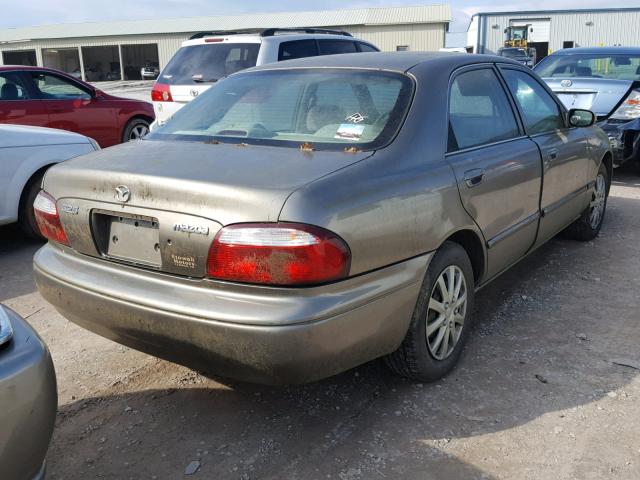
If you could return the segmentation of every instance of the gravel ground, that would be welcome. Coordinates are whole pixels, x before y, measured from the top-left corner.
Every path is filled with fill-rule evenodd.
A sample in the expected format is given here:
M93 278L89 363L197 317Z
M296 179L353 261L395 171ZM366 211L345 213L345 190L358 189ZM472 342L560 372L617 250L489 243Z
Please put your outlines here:
M49 344L57 370L60 400L58 420L48 458L50 479L177 479L195 471L192 478L257 479L581 479L640 479L640 379L638 370L614 363L640 364L640 242L640 177L630 173L617 173L602 234L595 242L579 243L558 239L550 242L479 293L476 308L476 330L456 371L435 384L412 384L389 374L377 361L316 384L285 388L261 387L212 378L119 346L69 323L44 302L34 289L30 259L39 245L24 240L13 227L0 228L0 300L27 318Z

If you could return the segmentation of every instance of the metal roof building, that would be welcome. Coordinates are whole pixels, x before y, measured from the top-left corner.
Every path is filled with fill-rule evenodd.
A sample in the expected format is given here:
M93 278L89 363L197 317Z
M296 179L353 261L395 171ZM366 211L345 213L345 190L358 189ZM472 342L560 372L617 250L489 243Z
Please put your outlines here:
M468 31L467 48L475 53L496 53L498 49L504 45L505 31L508 27L529 26L529 46L536 48L538 60L552 52L563 48L618 45L633 46L640 46L640 8L612 8L610 9L584 9L495 12L478 13L473 15Z
M373 43L385 51L401 50L422 51L437 50L444 46L445 37L451 18L451 7L445 4L404 7L352 9L348 10L266 13L255 13L225 16L210 16L132 21L48 25L0 30L0 64L28 64L58 68L91 81L123 79L139 79L139 70L144 64L158 62L161 69L168 62L182 42L195 33L202 31L281 27L323 27L348 31L353 35Z

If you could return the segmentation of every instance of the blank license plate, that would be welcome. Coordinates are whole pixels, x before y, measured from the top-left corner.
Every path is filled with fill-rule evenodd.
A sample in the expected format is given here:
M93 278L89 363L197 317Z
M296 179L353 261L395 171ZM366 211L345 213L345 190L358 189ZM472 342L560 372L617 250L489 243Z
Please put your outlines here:
M109 257L147 266L161 267L161 258L159 244L159 228L157 219L146 217L115 216L99 214L103 223L106 236L101 243L105 247L102 252Z

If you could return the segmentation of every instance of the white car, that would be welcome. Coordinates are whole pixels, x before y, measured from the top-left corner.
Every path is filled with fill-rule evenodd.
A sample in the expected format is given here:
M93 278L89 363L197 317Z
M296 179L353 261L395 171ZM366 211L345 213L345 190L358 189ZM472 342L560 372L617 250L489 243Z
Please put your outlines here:
M26 234L36 238L40 236L33 212L33 202L40 189L42 179L48 167L66 160L100 149L97 143L93 139L79 134L61 130L39 127L5 124L0 124L0 225L18 222Z
M162 125L183 106L222 78L238 71L258 65L299 58L323 55L380 51L377 47L365 41L354 38L347 32L315 28L293 29L273 28L264 30L225 32L202 32L192 36L190 40L185 41L160 74L153 88L151 96L156 118L155 123Z

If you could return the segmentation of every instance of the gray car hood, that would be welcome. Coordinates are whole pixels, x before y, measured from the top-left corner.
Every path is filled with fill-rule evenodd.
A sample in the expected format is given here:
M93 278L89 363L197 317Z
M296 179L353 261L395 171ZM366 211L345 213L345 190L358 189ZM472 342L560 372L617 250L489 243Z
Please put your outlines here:
M276 221L284 202L293 191L310 182L368 157L372 152L347 153L340 151L303 152L295 148L209 144L197 142L145 140L133 142L99 151L50 168L43 187L56 198L76 198L118 204L114 188L125 184L131 191L131 197L127 205L199 215L224 224L248 221Z
M606 117L613 113L614 108L626 97L634 82L630 80L604 79L592 78L570 78L555 77L551 78L544 78L545 81L567 108L581 108L593 111L599 117ZM571 85L563 86L562 82L566 83L571 82Z

